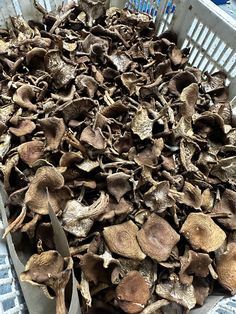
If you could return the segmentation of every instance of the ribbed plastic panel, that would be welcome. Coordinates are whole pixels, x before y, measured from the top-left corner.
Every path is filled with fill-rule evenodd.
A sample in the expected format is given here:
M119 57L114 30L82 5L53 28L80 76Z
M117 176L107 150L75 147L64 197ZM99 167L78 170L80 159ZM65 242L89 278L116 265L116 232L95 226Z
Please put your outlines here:
M25 305L17 278L12 264L11 263L6 245L4 241L0 239L0 313L9 314L13 314L17 313L22 314L26 314L28 313ZM3 232L3 226L0 220L0 237L2 237Z

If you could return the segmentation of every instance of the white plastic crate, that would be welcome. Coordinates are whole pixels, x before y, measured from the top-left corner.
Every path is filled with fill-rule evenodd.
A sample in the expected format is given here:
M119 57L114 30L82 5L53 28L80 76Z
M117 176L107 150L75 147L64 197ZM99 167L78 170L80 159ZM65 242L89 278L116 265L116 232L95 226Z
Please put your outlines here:
M145 8L146 13L152 14L157 27L157 35L168 29L173 29L178 35L178 44L181 48L186 46L191 47L189 62L190 64L210 73L222 69L227 73L229 86L230 99L236 97L236 21L221 10L209 0L120 0L107 0L108 6L127 7L132 10L137 10L141 11ZM25 305L10 261L6 245L4 241L0 239L0 314L27 313ZM10 26L10 21L9 16L21 15L26 19L40 19L40 15L33 5L33 0L0 0L0 27L5 27ZM236 313L236 298L232 298L221 301L213 310L209 311L210 306L204 308L197 313L214 313L223 314ZM63 2L59 0L38 0L39 3L49 11L53 10ZM175 5L174 13L170 8ZM0 232L2 225L0 219ZM233 100L236 104L236 98ZM64 3L70 2L65 0Z

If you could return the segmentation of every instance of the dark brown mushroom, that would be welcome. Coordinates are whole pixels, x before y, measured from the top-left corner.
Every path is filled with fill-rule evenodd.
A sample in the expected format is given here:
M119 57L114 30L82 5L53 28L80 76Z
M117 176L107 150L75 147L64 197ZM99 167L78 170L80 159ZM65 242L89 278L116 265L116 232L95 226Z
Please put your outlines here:
M138 230L138 227L130 220L122 224L110 226L104 228L103 235L108 246L111 251L112 252L125 257L134 259L139 260L143 260L146 256L141 250L138 243L136 238Z
M19 137L24 136L28 134L30 134L35 130L36 126L34 122L30 120L22 120L18 123L20 124L16 127L11 127L9 128L9 132L10 132L16 136Z
M34 177L30 183L29 188L25 196L25 203L29 209L36 213L43 215L48 215L48 200L46 192L46 188L48 188L50 195L50 200L53 210L57 213L65 208L66 203L70 197L70 192L68 188L64 187L64 179L62 175L55 169L57 168L47 166L43 166L37 170Z
M121 199L127 192L131 190L131 185L129 182L130 176L125 174L125 173L120 172L109 175L107 178L107 186L109 193L113 196L114 196L118 203Z
M48 118L40 119L39 122L40 126L44 133L46 138L46 149L49 150L57 150L60 144L66 130L65 125L62 119L54 117L50 117Z
M118 303L122 310L128 313L140 313L146 305L150 297L150 288L148 284L142 276L138 271L132 271L127 274L119 284L116 289L116 296Z
M71 271L73 266L73 262L72 258L64 258L56 251L48 251L42 253L39 255L36 254L31 256L27 263L25 267L25 271L21 273L20 277L21 281L30 283L34 286L38 286L43 288L48 287L54 291L56 298L56 313L61 314L66 314L65 297L65 288L70 278Z
M175 231L169 224L166 220L155 214L151 214L148 218L146 222L138 232L137 235L138 242L143 252L158 262L165 261L168 259L174 246L180 241L180 237Z
M35 94L31 86L26 84L24 84L17 89L13 96L13 100L16 104L25 109L35 112L37 111L37 107L35 104L31 103L35 96Z
M34 140L35 141L26 142L20 145L17 150L20 157L24 162L30 166L31 166L35 163L34 162L42 158L44 154L44 144L42 141Z

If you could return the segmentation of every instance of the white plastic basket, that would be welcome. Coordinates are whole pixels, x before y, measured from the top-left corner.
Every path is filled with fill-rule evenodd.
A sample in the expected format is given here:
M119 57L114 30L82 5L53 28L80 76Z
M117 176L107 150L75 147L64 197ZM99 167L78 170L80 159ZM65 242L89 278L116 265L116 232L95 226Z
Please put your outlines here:
M168 29L173 29L178 35L178 44L181 48L186 46L191 47L189 62L190 64L210 73L222 68L228 75L230 99L233 99L236 95L236 20L229 16L216 6L209 0L128 0L107 0L109 6L124 7L142 11L145 2L146 13L152 13L157 27L158 34ZM8 254L5 242L0 239L0 314L3 313L11 314L16 313L25 313L25 306L14 273ZM9 16L21 15L26 19L40 19L40 15L33 6L33 0L0 0L0 27L6 27L10 25L10 21ZM236 313L236 298L231 298L220 302L214 309L210 311L206 308L198 312L205 313ZM63 2L59 0L38 0L39 3L49 11L53 10ZM174 12L167 9L174 4L175 6ZM0 232L1 230L1 220L0 222ZM70 1L64 0L65 3Z

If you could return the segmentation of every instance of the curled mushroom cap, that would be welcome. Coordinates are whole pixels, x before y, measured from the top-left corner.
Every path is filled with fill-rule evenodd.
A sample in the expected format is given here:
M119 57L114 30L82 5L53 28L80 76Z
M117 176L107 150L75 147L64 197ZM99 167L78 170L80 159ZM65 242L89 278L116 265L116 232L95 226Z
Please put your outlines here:
M233 294L235 294L236 292L236 243L231 243L227 246L227 250L218 258L216 265L216 270L218 275L218 279L221 285L228 290Z
M36 105L32 103L32 101L35 96L35 94L31 86L30 86L26 84L24 85L23 85L18 88L13 96L13 101L18 105L23 108L27 109L31 111L37 111L37 107Z
M143 277L138 271L130 271L122 280L119 284L116 289L116 295L118 303L122 310L126 313L137 313L141 312L147 303L150 297L150 288L148 284Z
M45 49L37 47L35 47L32 49L28 52L27 51L25 58L26 56L26 64L29 65L32 59L35 58L35 59L44 58L45 55L47 51Z
M27 282L33 285L42 287L45 292L49 295L48 291L44 289L48 287L55 291L56 299L56 314L66 314L65 299L65 288L70 278L71 270L73 266L73 262L71 258L64 258L56 251L48 251L40 254L36 254L32 255L25 266L25 270L20 276L21 281Z
M62 175L53 167L47 166L43 166L36 171L36 173L31 182L28 190L25 196L25 203L28 207L30 209L34 212L43 215L48 215L48 200L46 190L48 188L50 195L50 202L53 209L56 213L63 209L64 209L66 203L70 197L70 193L68 189L64 187L64 179Z
M184 284L191 284L193 281L193 275L200 277L205 277L209 274L209 270L208 266L211 264L212 260L209 256L208 254L202 253L198 253L191 250L190 250L182 257L180 257L181 267L180 273L179 274L180 282Z
M24 162L30 166L32 166L34 162L42 158L44 154L44 143L40 141L36 140L28 142L26 142L20 145L17 149L20 157Z
M159 262L166 261L169 257L173 248L178 242L180 240L180 236L176 232L169 224L166 220L155 214L149 216L146 222L138 232L137 236L138 242L143 252L152 258Z
M39 121L41 129L43 130L47 141L47 147L46 145L47 150L57 150L61 142L63 136L65 132L65 126L64 122L62 118L50 117L48 118L40 119Z
M226 234L210 217L205 214L201 213L190 213L184 223L180 231L188 240L193 248L197 250L201 249L207 252L212 252L219 248L224 242L226 238Z
M35 123L33 121L29 120L22 120L17 127L10 127L9 130L11 133L18 137L19 137L32 133L32 132L36 127Z
M144 259L146 255L142 252L137 241L136 236L138 231L138 227L131 221L127 221L127 222L117 225L110 226L104 228L103 235L107 244L109 248L112 252L120 255L126 257L139 260L143 260Z
M212 212L217 213L228 214L229 216L227 217L217 218L217 221L228 229L232 230L236 230L236 192L232 190L228 189L226 189L223 193L220 200L217 202L213 208Z
M112 174L107 177L107 187L110 194L115 197L118 203L122 197L129 191L131 190L131 186L128 180L129 180L130 176L124 173L120 172L114 174Z
M104 137L100 128L97 128L93 130L90 126L87 126L82 132L80 137L80 141L83 142L84 142L90 145L96 149L101 150L105 148L106 146L105 138Z
M191 84L193 83L197 83L197 79L196 78L191 72L187 71L183 71L178 73L169 81L169 91L173 94L179 96L183 90L185 88Z

